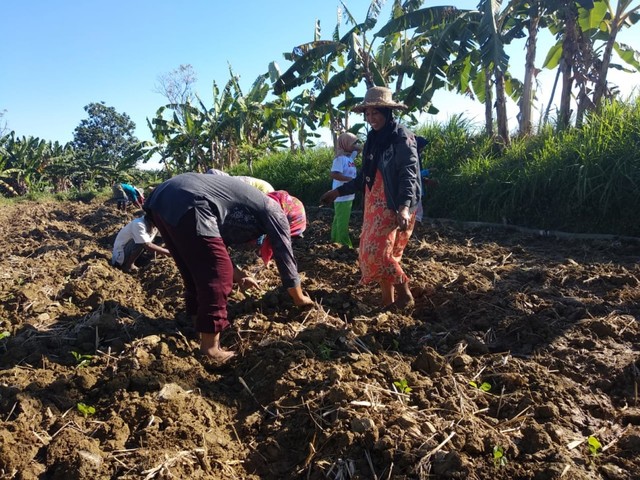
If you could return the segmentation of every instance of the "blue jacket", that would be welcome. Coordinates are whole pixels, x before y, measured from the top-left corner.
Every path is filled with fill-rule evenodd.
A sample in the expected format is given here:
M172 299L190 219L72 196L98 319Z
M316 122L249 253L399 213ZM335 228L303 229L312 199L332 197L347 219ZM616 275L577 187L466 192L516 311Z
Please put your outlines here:
M382 175L388 208L396 212L403 206L409 207L409 212L414 212L420 202L422 191L420 172L420 165L415 138L414 134L403 125L396 124L391 140L391 144L382 154L377 167ZM337 189L340 195L352 194L358 191L364 191L366 180L364 176L365 166L373 159L363 158L363 165L355 179L342 185Z
M120 185L130 201L135 202L139 201L141 197L139 192L135 189L135 187L129 184L125 183L121 183Z

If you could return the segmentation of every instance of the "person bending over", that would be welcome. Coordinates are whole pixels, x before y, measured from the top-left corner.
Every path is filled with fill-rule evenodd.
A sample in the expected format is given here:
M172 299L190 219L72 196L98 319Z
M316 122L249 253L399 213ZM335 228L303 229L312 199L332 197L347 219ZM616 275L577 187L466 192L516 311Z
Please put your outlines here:
M229 327L227 303L234 282L244 290L257 286L257 282L234 265L227 250L227 246L247 244L265 236L261 248L262 257L268 262L271 257L275 260L282 283L297 306L310 306L315 303L303 292L291 243L292 236L300 235L306 227L306 217L300 201L282 191L275 199L231 176L184 173L162 183L150 194L144 206L145 211L151 215L175 261L184 283L187 314L195 318L196 329L200 334L200 351L222 363L234 356L234 352L221 348L220 333Z

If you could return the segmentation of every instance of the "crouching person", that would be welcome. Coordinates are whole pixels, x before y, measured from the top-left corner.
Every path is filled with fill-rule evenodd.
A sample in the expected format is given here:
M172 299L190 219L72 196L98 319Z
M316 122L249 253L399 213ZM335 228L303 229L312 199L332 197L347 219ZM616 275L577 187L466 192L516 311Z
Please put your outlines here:
M149 217L147 215L135 219L130 222L118 232L114 244L111 263L125 272L129 273L136 270L135 262L144 250L169 256L170 252L166 249L153 243L158 231Z

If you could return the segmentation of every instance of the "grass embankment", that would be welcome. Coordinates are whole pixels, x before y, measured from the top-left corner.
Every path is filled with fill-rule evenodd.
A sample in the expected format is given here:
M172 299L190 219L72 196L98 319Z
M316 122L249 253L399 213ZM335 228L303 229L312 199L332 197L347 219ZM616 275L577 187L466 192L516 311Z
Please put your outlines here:
M423 166L433 168L438 187L426 189L423 201L427 217L479 222L503 223L544 230L622 235L640 237L640 222L636 221L640 203L640 108L636 100L608 103L600 114L588 116L583 126L556 133L551 126L531 137L513 139L509 147L502 150L461 117L455 117L445 123L426 124L416 129L416 133L429 139L423 154ZM277 189L284 189L298 197L307 205L317 205L321 194L331 188L330 169L334 154L330 148L319 148L295 153L279 152L255 161L251 173L245 163L231 169L232 174L250 175L267 180ZM45 200L40 197L85 201L110 196L110 187L100 191L71 192L64 194L35 194L25 196L31 200ZM137 171L137 184L145 187L159 183L164 175L160 172ZM359 196L354 207L359 209Z

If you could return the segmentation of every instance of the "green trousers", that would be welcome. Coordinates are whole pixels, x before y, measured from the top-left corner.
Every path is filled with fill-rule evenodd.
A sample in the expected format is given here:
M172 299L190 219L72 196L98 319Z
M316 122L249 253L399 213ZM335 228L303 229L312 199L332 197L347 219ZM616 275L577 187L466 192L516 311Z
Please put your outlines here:
M349 233L349 223L353 201L338 202L334 202L334 214L331 232L331 241L335 243L339 243L353 249L353 247Z

